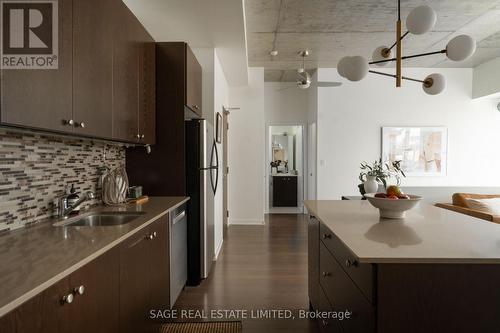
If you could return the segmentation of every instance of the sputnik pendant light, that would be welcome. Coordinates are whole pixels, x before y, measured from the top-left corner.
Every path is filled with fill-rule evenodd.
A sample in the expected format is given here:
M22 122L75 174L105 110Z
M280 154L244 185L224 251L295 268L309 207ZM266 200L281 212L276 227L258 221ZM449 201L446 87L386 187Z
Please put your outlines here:
M402 69L402 64L403 60L439 54L445 54L451 61L462 61L467 59L473 55L476 49L476 42L472 37L465 35L460 35L455 37L449 41L445 49L433 52L403 56L402 45L402 41L408 34L421 35L430 31L434 26L437 20L437 16L435 11L430 6L424 5L413 9L408 16L406 22L407 31L403 34L402 32L401 9L400 0L398 0L398 19L396 25L396 41L390 47L384 46L378 47L373 53L371 62L368 62L363 56L344 57L340 60L337 66L338 73L343 77L351 81L360 81L369 73L396 78L396 87L401 87L403 80L418 82L422 83L422 87L425 92L430 95L436 95L441 93L445 89L446 83L444 76L437 73L432 74L428 76L423 80L416 79L403 76ZM384 66L391 62L396 62L396 75L372 70L370 70L369 65ZM392 50L396 47L396 56L392 58Z

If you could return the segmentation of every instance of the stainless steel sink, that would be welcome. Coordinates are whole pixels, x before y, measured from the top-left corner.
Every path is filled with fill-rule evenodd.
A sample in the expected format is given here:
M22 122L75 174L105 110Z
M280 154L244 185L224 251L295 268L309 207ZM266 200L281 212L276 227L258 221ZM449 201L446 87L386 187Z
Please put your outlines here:
M54 226L88 226L92 227L107 226L117 226L129 223L133 221L145 213L146 212L100 212L98 213L88 213L81 216L77 216L66 220L55 223Z

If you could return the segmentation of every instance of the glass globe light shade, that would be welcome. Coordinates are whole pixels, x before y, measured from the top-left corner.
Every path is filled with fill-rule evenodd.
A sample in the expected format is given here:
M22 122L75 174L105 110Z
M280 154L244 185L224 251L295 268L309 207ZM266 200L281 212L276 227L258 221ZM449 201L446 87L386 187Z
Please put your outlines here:
M426 77L423 84L422 85L424 92L430 95L437 95L444 91L446 87L446 82L445 78L442 74L436 73L435 73Z
M372 61L375 62L389 59L390 58L392 53L388 48L387 46L381 46L377 48L373 51L372 57ZM382 63L376 63L375 65L380 67L385 66L389 64L389 62L384 62Z
M347 62L345 66L345 78L351 81L359 81L366 77L369 70L369 66L368 62L364 57L360 56L352 56Z
M437 20L437 14L430 6L424 5L415 8L411 11L407 18L406 23L406 27L408 31L415 35L419 35L424 34L430 31L434 26Z
M346 57L341 58L338 63L337 66L337 70L340 76L344 77L345 78L346 69L348 65L350 57L348 56L344 56Z
M463 61L471 57L475 53L476 49L476 43L475 39L470 36L466 35L459 35L450 40L447 45L446 49L446 53L448 58L453 61Z

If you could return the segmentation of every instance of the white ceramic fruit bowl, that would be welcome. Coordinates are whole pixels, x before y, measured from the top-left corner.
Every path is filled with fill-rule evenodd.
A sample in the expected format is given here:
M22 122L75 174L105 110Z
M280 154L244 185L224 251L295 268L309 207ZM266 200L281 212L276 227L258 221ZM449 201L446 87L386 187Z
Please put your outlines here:
M419 196L413 195L407 195L411 198L407 199L397 199L381 198L375 197L375 193L371 194L365 194L365 196L370 203L370 204L379 209L380 213L380 217L384 218L393 219L401 219L405 218L405 212L413 208L423 199Z

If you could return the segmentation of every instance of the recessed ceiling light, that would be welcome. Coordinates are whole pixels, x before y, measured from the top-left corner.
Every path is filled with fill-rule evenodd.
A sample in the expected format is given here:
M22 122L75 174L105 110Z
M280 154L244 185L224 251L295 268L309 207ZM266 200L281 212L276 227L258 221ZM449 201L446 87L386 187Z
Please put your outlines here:
M271 52L270 50L270 55L274 57L278 55L278 51L276 50L272 50Z

